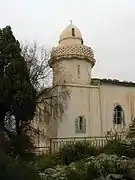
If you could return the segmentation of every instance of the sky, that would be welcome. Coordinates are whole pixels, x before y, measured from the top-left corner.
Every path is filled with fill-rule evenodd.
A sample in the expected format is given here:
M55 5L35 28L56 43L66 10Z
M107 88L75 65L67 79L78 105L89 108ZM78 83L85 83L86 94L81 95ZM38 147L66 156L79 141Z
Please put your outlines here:
M84 43L89 46L93 49L95 55L96 63L92 71L92 77L118 79L128 81L135 81L135 0L48 0L0 0L0 28L4 28L7 24L11 26L14 34L19 41L25 43L27 42L32 43L35 41L37 41L39 45L44 45L47 49L57 45L59 39L59 35L68 24L70 20L79 28L83 36Z

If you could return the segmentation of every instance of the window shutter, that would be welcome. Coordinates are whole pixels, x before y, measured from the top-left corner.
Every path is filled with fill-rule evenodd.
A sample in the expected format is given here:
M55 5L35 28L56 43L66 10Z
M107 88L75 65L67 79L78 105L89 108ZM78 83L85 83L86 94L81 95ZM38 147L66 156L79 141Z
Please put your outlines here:
M83 119L83 133L86 133L86 120L84 116Z
M79 122L77 117L75 120L75 132L78 133L79 133Z
M75 133L86 133L86 121L85 117L83 117L82 122L82 129L80 129L80 121L79 117L75 119Z

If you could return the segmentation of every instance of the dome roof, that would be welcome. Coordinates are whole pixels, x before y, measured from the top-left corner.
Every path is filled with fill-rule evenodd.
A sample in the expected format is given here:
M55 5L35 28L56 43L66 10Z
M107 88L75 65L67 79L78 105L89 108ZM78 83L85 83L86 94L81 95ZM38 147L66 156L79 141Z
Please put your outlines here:
M82 35L80 31L76 26L71 23L71 24L67 26L63 32L62 32L60 36L59 45L57 47L53 47L51 53L50 66L57 61L61 60L62 59L72 59L76 58L78 59L85 60L89 61L92 65L92 67L94 66L95 62L93 50L92 51L91 47L84 45L83 42Z
M76 44L82 44L83 42L82 35L80 31L75 25L71 24L67 26L60 35L60 38L59 43L62 44L70 44L70 41L73 45L75 43ZM74 43L73 42L74 39Z

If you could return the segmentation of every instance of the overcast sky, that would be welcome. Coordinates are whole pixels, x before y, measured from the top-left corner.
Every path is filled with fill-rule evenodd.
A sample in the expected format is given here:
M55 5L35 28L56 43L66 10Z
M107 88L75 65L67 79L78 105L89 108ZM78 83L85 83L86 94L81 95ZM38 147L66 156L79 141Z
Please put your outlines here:
M11 25L14 34L19 41L28 42L38 41L39 44L44 45L48 48L49 47L56 46L59 39L60 32L69 24L69 20L72 20L74 25L75 25L81 30L84 40L84 44L91 46L94 51L96 60L96 64L92 71L92 76L96 77L107 78L116 78L122 80L135 81L135 0L0 0L0 29L7 25Z

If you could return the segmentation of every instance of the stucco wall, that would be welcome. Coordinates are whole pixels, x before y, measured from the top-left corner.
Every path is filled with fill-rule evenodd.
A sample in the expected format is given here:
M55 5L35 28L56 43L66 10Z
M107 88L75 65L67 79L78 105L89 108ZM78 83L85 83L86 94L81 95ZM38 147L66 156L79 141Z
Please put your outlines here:
M73 136L81 137L92 136L93 134L96 135L100 135L100 124L99 111L99 107L98 101L99 103L98 91L97 87L92 87L92 85L90 89L90 86L76 85L71 84L67 86L70 90L70 97L67 101L67 109L65 109L65 111L61 119L58 119L58 137L62 138L63 137L75 137ZM86 133L76 133L75 130L75 120L79 115L84 116L85 116L86 120ZM94 132L96 127L96 125L99 129L97 132ZM98 112L97 110L98 107Z
M91 136L104 136L106 132L106 131L110 130L114 127L113 124L113 110L115 105L118 104L123 108L125 116L125 121L126 125L125 128L128 128L129 123L131 122L131 118L135 117L135 88L131 87L120 86L116 85L104 84L103 85L95 87L94 86L90 86L72 85L69 87L71 90L71 94L70 98L67 103L68 103L68 107L65 111L65 114L63 115L61 120L58 120L58 137L69 137L76 136L80 137ZM75 133L75 118L80 115L84 115L86 118L86 133Z
M123 110L124 110L125 118L126 127L124 128L128 128L129 123L130 123L132 118L135 117L135 88L133 87L119 86L117 85L105 84L101 86L101 90L102 104L102 110L103 126L103 130L106 131L111 128L113 127L113 109L115 105L117 103L122 106Z
M128 126L131 121L131 119L135 117L135 87L129 87L107 84L102 84L99 86L95 86L76 84L67 84L66 89L68 92L70 89L70 96L63 101L64 113L61 117L60 115L56 118L51 117L48 123L44 121L44 117L42 117L42 122L38 122L35 126L39 127L41 131L44 129L45 136L50 137L56 137L60 138L75 137L98 136L104 136L106 131L113 129L113 110L115 105L118 104L123 108L125 116L125 121L126 125L125 128L128 128ZM76 133L75 128L75 120L79 115L85 116L86 120L86 133ZM40 143L42 146L45 142L45 138L43 138Z
M54 84L59 84L65 80L66 83L69 83L89 85L91 80L91 63L86 60L72 59L73 60L67 59L63 59L65 60L59 61L59 63L55 63L53 66L53 80ZM80 66L80 78L77 77L77 68L79 64Z

